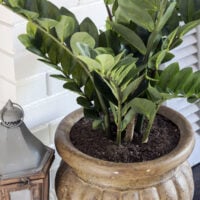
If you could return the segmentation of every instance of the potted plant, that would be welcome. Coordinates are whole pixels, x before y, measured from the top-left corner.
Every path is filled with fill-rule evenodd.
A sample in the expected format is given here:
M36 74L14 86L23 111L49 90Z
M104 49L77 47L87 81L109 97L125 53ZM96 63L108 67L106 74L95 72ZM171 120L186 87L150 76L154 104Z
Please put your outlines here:
M45 0L0 0L3 5L8 7L28 20L27 33L18 37L27 49L41 57L39 60L58 70L60 74L51 76L65 81L64 87L78 94L77 103L82 106L82 110L77 110L65 118L58 127L55 140L56 147L63 160L57 175L57 194L59 199L157 199L192 199L194 188L192 178L191 169L186 161L193 148L194 138L191 128L186 119L176 112L161 105L167 100L178 97L186 97L191 104L200 98L200 71L194 72L191 67L180 69L178 63L167 64L163 70L162 65L174 57L171 50L181 44L184 35L200 23L200 3L196 0L158 0L154 1L142 0L104 0L108 15L106 23L106 30L99 32L94 23L88 18L79 23L74 14L65 8L59 8ZM133 164L131 157L134 153L133 149L142 146L153 153L159 144L160 140L152 150L148 145L154 135L151 131L153 124L160 117L162 121L158 126L162 124L172 125L174 132L168 135L176 136L176 141L172 149L167 149L167 154L159 152L153 160L144 159L141 152L135 152L139 156ZM85 154L76 148L76 144L83 136L83 131L77 136L71 131L77 129L76 124L90 125L91 132L101 131L104 135L99 141L103 141L103 148L113 153L106 161L100 159L101 155L96 158ZM112 161L112 157L118 153L118 149L132 149L123 156L123 160ZM109 141L108 146L104 146L105 138ZM86 145L88 150L93 141ZM92 155L96 150L96 145L92 150ZM93 120L84 120L88 118ZM79 131L83 129L79 127ZM168 146L168 142L164 146Z

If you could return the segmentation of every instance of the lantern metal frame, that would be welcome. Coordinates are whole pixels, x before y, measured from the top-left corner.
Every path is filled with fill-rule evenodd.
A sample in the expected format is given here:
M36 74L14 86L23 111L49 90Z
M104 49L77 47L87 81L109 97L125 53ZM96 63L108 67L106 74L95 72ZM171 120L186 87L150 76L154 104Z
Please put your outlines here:
M31 198L30 200L49 200L49 170L54 159L54 150L48 147L47 147L50 153L50 155L47 161L41 170L35 173L33 173L13 178L4 179L0 179L0 200L12 200L10 195L14 192L27 190L30 192Z

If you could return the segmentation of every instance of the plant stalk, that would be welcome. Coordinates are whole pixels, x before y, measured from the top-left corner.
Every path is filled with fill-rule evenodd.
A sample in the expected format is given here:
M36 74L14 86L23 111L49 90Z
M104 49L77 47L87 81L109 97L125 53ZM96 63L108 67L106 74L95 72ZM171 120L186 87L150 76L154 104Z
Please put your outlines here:
M160 106L160 103L155 110L155 111L151 116L148 122L147 126L145 130L145 132L142 139L142 143L147 143L148 141L150 132L154 121L158 110Z

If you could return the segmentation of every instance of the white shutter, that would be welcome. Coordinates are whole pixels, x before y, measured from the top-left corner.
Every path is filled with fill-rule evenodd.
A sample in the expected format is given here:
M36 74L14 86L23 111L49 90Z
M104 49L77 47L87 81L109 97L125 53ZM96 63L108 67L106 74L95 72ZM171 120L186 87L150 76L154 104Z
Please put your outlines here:
M180 66L180 68L188 67L189 66L193 68L193 70L200 70L200 27L196 28L198 29L194 29L187 34L184 38L184 42L177 48L172 51L172 53L174 53L176 57L172 62L177 61L179 62ZM179 98L178 99L174 99L166 102L166 105L176 110L182 114L188 119L192 126L196 134L196 145L194 150L189 160L192 165L194 165L200 161L199 146L200 148L200 102L199 102L195 104L189 104L185 99Z

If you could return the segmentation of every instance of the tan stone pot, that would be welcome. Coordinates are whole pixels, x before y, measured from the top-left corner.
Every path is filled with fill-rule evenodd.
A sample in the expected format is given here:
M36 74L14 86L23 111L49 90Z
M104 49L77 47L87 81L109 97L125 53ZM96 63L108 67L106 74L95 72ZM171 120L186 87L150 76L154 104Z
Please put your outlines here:
M194 145L194 135L188 122L178 113L166 107L162 107L159 112L160 114L165 116L175 123L180 128L181 134L180 142L174 150L168 154L160 158L150 161L138 163L131 163L127 164L110 162L99 160L84 154L75 148L70 141L69 134L70 130L74 123L82 117L82 111L78 110L65 117L57 129L55 140L56 147L63 161L57 173L56 182L56 187L57 195L59 200L192 200L194 188L191 169L187 161L188 156L190 155Z

